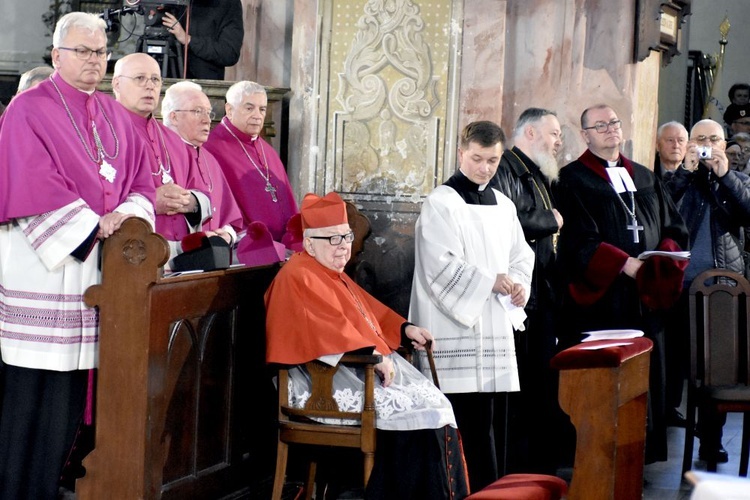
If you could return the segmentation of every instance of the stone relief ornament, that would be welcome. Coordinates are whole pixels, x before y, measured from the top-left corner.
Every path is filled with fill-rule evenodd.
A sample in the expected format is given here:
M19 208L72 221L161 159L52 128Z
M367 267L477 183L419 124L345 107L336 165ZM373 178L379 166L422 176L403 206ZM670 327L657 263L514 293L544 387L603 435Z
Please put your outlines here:
M436 88L439 78L434 73L430 47L425 40L425 24L418 7L412 0L369 0L356 24L357 31L344 62L344 71L338 74L338 89L336 100L342 110L336 113L335 138L343 191L411 195L431 190L433 184L426 181L427 173L433 174L436 160L435 135L430 142L427 137L438 132L435 109L440 103Z

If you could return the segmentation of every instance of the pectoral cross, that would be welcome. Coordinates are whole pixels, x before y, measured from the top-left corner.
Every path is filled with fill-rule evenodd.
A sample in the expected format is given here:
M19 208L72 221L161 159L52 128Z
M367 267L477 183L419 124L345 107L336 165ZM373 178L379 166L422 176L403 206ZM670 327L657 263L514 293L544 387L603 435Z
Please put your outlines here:
M116 169L105 160L107 159L102 158L102 163L100 164L99 175L108 181L108 182L113 183L115 179L117 173Z
M265 189L266 192L270 193L273 202L277 202L278 201L276 195L276 193L277 189L271 184L269 179L265 179L267 180L266 184Z
M637 220L634 216L632 219L632 223L631 224L626 226L627 229L632 231L633 233L633 239L634 243L639 243L639 231L642 231L644 228L644 226L640 225L639 226Z

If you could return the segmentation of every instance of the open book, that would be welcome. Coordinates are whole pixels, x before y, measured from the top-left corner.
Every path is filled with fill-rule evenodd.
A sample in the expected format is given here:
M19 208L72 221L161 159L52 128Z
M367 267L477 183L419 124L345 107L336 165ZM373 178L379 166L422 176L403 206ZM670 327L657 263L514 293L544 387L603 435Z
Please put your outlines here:
M644 332L640 330L630 329L612 329L610 330L600 330L583 332L583 334L588 336L581 341L584 342L588 342L602 340L616 340L636 338L644 336Z
M690 251L660 251L656 250L654 251L645 251L638 255L637 259L644 260L653 256L663 256L672 258L676 260L690 260Z

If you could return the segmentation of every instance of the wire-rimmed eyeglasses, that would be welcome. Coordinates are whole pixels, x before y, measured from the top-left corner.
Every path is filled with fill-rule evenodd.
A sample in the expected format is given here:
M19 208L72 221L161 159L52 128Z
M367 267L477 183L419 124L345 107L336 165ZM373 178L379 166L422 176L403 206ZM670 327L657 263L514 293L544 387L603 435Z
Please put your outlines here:
M705 135L700 135L691 139L698 143L704 143L708 141L712 144L717 144L725 140L723 137L716 135L707 136Z
M339 234L330 236L309 236L309 238L314 239L328 240L331 245L336 246L340 245L343 242L351 243L354 239L354 232L350 232L342 235Z
M613 131L618 131L621 127L622 121L618 119L607 122L609 123L603 122L597 122L592 126L588 127L584 127L583 130L587 130L594 129L599 133L604 133L611 129Z
M147 82L151 82L155 86L159 86L163 83L161 77L155 76L147 77L149 76L143 75L132 76L124 75L119 75L119 77L124 77L134 81L137 85L141 87L145 87Z
M178 112L182 112L191 113L197 118L201 118L207 116L211 121L216 117L215 113L213 110L197 108L190 110L184 110L178 109L173 111Z
M106 59L108 60L111 54L106 47L98 50L91 49L87 47L77 47L73 48L63 47L56 47L60 50L70 51L74 52L79 60L89 60L92 54L95 54L98 59Z

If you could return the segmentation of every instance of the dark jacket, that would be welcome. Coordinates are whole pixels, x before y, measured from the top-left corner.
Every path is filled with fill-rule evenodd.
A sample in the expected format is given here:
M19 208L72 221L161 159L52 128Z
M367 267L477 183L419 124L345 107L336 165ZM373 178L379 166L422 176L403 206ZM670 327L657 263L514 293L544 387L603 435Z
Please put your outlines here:
M684 220L689 232L691 245L695 240L701 222L707 210L710 210L714 267L727 269L743 274L745 267L742 254L744 246L744 226L750 225L750 176L730 169L726 175L720 178L713 174L708 167L701 162L694 172L679 168L665 176L665 183Z
M504 152L496 174L490 184L511 199L516 206L519 220L524 231L525 237L535 254L535 263L527 309L535 309L540 300L544 305L557 303L556 297L559 286L555 269L555 260L554 237L558 230L557 222L551 210L555 205L550 193L549 181L541 172L538 166L519 149L515 148Z
M225 67L234 65L238 62L244 34L243 16L241 0L192 0L189 32L191 36L187 64L186 78L224 80Z

